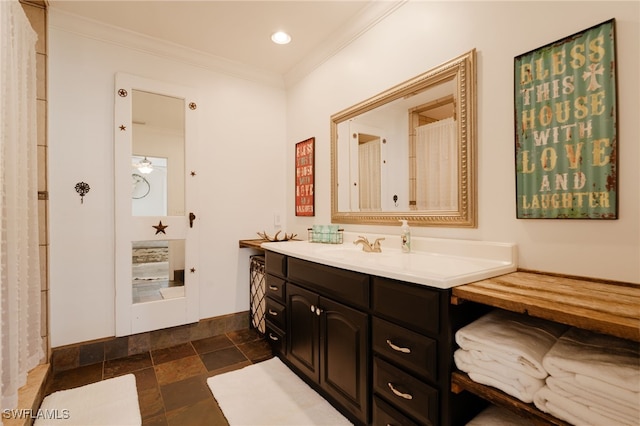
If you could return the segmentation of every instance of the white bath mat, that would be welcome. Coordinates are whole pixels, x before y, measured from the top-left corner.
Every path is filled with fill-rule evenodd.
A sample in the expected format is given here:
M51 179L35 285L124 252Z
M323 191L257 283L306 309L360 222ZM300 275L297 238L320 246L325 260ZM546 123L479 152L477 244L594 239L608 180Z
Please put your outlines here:
M312 425L352 425L349 421L286 366L282 362L278 357L237 370L208 378L207 382L214 396L231 426L240 426L293 425L297 426Z
M36 415L35 426L57 425L72 426L90 426L94 425L115 426L125 426L142 425L136 386L136 380L133 374L127 375L105 380L76 388L55 392L45 397L38 412L33 414Z
M161 294L163 299L167 299L183 297L185 296L184 287L185 286L177 286L175 287L170 287L162 288L159 290Z

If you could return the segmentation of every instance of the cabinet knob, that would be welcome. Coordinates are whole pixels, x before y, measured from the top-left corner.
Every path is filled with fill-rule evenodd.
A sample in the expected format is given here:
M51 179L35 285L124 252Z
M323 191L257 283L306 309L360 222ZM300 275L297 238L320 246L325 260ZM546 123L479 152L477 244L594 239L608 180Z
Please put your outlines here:
M388 386L393 393L397 396L398 396L404 399L411 400L413 399L413 396L410 394L401 392L395 388L393 384L390 382L388 382Z
M316 315L319 316L322 314L323 310L318 307L317 306L315 313L316 311Z
M407 354L412 352L411 351L410 348L402 347L396 345L391 341L388 339L387 338L386 342L389 346L392 349L398 352L405 353Z
M315 312L316 308L314 305L311 305L310 307L310 311L313 312Z

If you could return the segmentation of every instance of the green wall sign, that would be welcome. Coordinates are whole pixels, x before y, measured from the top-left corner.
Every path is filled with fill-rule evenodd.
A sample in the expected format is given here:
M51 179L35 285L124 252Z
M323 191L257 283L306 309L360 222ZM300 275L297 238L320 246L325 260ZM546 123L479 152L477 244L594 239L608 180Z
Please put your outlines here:
M517 57L514 62L515 80L515 130L517 218L532 218L617 219L617 194L616 73L614 19Z

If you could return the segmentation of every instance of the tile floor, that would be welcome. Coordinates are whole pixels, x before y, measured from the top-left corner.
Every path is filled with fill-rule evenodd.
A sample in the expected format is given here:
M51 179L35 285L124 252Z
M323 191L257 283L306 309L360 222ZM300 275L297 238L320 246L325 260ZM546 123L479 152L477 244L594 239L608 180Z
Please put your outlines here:
M46 393L72 388L130 373L136 376L137 387L143 425L215 426L228 424L225 418L206 383L206 379L214 375L230 371L271 358L272 354L269 344L253 329L246 329L186 343L163 349L154 350L140 354L89 365L70 370L55 372L50 380Z

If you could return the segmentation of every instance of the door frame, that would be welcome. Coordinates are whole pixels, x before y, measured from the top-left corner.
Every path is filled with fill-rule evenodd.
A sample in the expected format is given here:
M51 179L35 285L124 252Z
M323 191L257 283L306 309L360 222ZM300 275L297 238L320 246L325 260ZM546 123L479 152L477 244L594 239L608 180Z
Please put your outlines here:
M198 193L196 168L197 148L198 112L194 88L163 82L125 73L116 73L114 97L114 195L115 245L114 249L115 269L115 336L123 336L195 322L199 321L199 239L198 218L194 222L194 229L189 226L189 212L198 212ZM185 216L143 217L132 217L131 157L132 153L132 95L134 89L184 99L185 201ZM160 239L164 240L185 239L185 297L133 304L132 287L132 241L140 239L135 230L135 222L149 222L149 226L160 221L178 231L179 236L169 238L165 235L154 234L152 229L144 238L149 240Z

